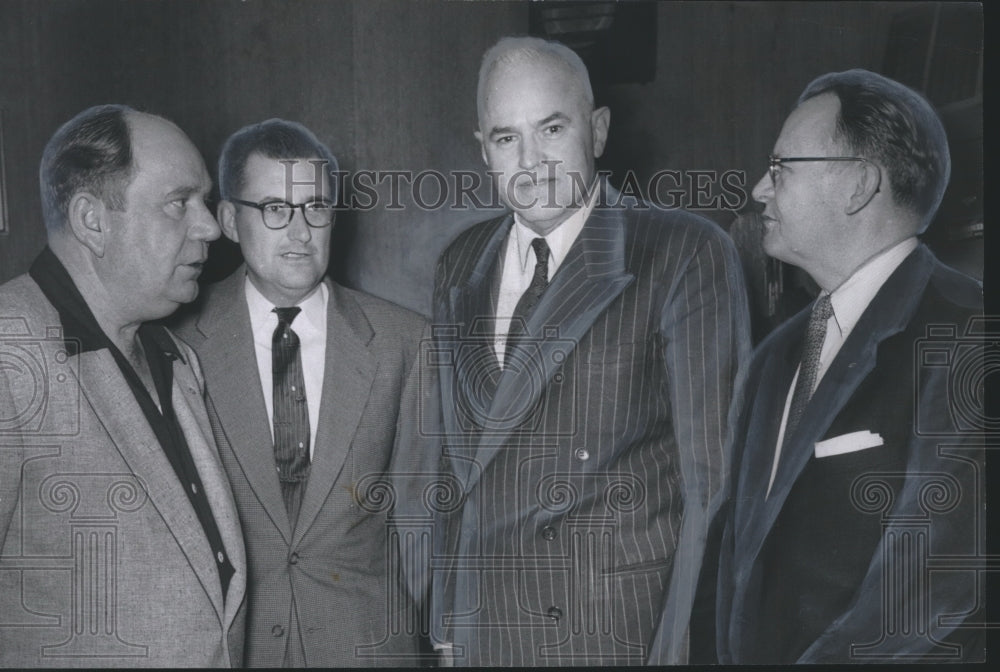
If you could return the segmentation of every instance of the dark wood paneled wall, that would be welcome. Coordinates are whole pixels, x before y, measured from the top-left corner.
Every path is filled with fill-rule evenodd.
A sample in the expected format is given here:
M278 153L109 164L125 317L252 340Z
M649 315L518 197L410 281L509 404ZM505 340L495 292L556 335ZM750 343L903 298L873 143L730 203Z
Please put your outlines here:
M457 2L385 0L327 1L61 0L0 0L0 104L5 110L10 233L0 236L0 282L24 271L44 243L36 170L44 143L60 124L90 104L120 101L176 120L202 150L212 171L224 138L241 125L275 116L302 121L330 145L345 170L481 170L483 166L475 139L475 86L480 54L500 36L528 30L528 4L511 2ZM644 180L660 169L745 170L747 192L763 172L765 158L795 97L807 82L820 73L854 67L881 68L890 17L904 3L717 3L661 3L657 8L656 78L652 83L611 86L604 94L613 111L609 149L601 164L619 177L629 168ZM470 210L421 210L403 189L400 210L373 209L340 214L331 273L340 280L428 313L434 262L444 246L466 226L486 215ZM217 242L206 277L217 278L239 260L232 247ZM725 227L733 220L733 212L718 209L705 212ZM382 203L388 202L388 183L379 190Z

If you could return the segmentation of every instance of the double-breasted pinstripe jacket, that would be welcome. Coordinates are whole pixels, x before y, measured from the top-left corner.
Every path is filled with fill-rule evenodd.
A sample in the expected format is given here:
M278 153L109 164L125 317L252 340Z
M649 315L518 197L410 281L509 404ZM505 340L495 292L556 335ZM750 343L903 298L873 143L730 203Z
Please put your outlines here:
M462 500L440 518L434 558L432 632L436 640L452 643L456 663L475 665L618 664L685 662L687 627L708 524L728 473L723 441L734 376L749 347L745 289L734 245L719 227L688 212L660 210L635 201L624 205L618 192L604 184L600 200L531 314L502 371L493 352L493 327L504 243L514 219L511 214L472 227L449 245L437 268L433 322L441 389L444 440L442 474L458 483Z

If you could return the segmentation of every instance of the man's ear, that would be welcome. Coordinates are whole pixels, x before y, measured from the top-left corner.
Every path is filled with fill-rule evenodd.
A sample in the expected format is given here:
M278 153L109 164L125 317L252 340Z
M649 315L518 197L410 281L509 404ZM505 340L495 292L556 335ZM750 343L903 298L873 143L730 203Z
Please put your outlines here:
M849 215L855 214L864 208L881 190L881 183L882 173L879 167L873 163L861 161L862 169L861 174L856 184L855 189L848 202L845 212Z
M607 107L602 107L594 110L591 114L591 123L593 136L594 156L596 159L603 154L608 134L610 122L610 109Z
M487 166L489 165L487 158L485 145L484 140L484 136L480 130L475 130L474 135L476 139L480 144L481 156L484 162Z
M74 237L95 255L100 258L104 256L108 229L108 210L102 200L93 194L85 191L76 193L70 200L67 212L67 224Z
M217 208L217 219L224 235L233 242L239 244L239 237L235 221L235 206L230 201L221 200Z

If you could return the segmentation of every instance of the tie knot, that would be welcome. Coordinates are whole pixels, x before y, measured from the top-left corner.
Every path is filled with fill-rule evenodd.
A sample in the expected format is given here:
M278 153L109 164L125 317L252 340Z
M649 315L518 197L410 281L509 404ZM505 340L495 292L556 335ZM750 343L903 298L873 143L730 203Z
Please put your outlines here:
M831 301L831 294L825 294L817 301L813 309L811 320L816 321L821 320L825 322L834 314Z
M292 307L274 308L273 311L277 316L280 325L284 325L290 327L295 318L301 310L301 308L296 306Z
M546 240L541 237L536 237L531 241L531 245L535 253L536 259L536 264L547 263L550 250Z

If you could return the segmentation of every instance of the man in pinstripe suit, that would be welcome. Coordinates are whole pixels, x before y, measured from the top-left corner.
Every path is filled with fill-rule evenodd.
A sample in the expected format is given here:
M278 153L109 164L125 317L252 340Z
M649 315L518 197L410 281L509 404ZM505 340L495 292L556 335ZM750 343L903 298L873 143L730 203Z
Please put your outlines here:
M655 210L637 201L622 206L618 192L595 176L595 158L602 153L611 117L608 108L595 108L587 71L580 58L563 45L534 38L505 38L485 54L479 77L477 139L510 214L473 226L448 247L437 267L434 316L445 439L441 477L455 483L463 497L438 520L431 630L446 663L477 665L581 665L685 662L692 594L699 575L708 520L717 507L727 469L723 445L733 377L748 348L745 292L734 245L716 225L686 212Z

